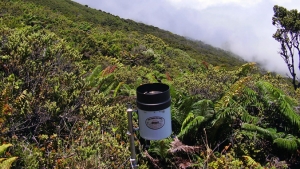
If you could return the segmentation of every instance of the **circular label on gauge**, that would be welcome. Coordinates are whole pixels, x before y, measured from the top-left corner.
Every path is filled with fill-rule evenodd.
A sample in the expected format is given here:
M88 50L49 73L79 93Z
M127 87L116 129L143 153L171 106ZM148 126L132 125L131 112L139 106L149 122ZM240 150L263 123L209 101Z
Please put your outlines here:
M146 126L151 129L155 130L159 129L163 127L165 123L165 119L163 117L157 116L152 116L154 117L150 117L145 120Z

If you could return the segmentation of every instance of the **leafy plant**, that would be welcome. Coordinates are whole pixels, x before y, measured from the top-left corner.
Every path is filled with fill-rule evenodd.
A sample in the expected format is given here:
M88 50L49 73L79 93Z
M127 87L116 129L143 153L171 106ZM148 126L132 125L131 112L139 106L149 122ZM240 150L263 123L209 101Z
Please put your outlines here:
M0 158L0 168L5 169L9 169L11 167L12 163L16 161L17 159L17 157L11 157L7 158ZM7 148L12 146L12 144L2 144L0 147L0 155L3 154L5 153L3 152L5 152Z

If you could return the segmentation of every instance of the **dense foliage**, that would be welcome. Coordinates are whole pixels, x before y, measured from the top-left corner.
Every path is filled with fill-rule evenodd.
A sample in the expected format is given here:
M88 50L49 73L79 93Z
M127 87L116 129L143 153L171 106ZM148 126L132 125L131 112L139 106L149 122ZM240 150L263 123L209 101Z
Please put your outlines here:
M289 84L289 80L273 73L262 73L255 63L245 63L229 52L214 48L201 42L192 41L157 28L117 17L67 0L52 0L46 1L28 0L0 1L0 133L0 149L5 147L6 153L0 156L14 168L130 168L130 156L128 138L126 134L127 126L126 103L135 104L135 89L140 85L146 83L161 82L170 85L172 100L172 124L174 137L152 142L149 149L145 148L143 140L136 135L136 146L140 168L277 168L298 167L300 160L300 141L299 137L300 121L300 89L296 90ZM134 125L137 125L135 116Z

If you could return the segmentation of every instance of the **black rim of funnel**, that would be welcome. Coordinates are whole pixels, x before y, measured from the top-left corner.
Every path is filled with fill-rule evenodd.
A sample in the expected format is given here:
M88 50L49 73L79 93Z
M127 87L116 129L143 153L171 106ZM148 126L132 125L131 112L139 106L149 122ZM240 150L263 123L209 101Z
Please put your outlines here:
M165 109L169 107L170 107L171 103L170 93L169 86L165 84L161 83L148 83L150 84L145 84L138 87L136 91L137 93L137 107L142 110L149 111L156 111Z

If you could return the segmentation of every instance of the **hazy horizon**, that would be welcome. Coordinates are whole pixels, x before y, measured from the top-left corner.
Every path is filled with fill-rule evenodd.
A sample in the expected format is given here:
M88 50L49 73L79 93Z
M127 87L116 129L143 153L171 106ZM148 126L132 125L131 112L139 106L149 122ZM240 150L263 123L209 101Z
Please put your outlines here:
M215 1L207 0L162 0L158 2L149 0L130 0L124 1L112 0L108 1L100 0L95 1L91 0L74 0L74 1L90 7L111 13L125 19L129 19L164 29L176 34L197 40L202 41L215 47L230 51L240 56L247 61L252 61L257 62L269 71L273 71L282 74L288 74L288 70L283 60L278 53L280 49L280 44L271 36L276 32L276 27L272 25L273 7L275 5L282 6L290 10L300 8L300 1L292 0L281 1L279 0L213 0Z

